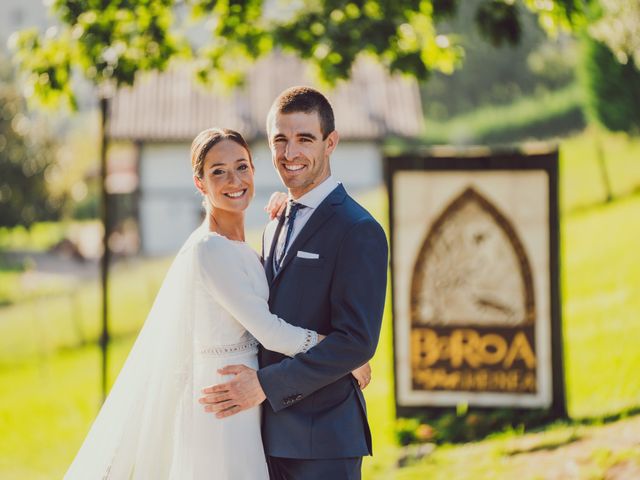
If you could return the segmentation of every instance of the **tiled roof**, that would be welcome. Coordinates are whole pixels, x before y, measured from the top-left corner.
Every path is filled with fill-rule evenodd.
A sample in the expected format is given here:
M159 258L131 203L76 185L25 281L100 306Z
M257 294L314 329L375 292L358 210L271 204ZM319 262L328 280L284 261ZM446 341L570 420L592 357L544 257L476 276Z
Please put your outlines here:
M196 82L189 68L174 68L168 72L147 74L138 79L133 87L120 89L113 100L110 132L111 138L145 141L189 141L203 129L215 126L237 129L249 139L264 135L266 115L274 98L283 90L294 85L314 85L303 63L293 57L276 54L259 61L250 69L245 86L226 94L212 92ZM380 139L389 134L407 137L418 135L423 129L423 116L417 83L414 79L388 75L381 66L365 59L357 61L350 81L341 83L332 91L320 88L326 94L333 106L336 118L336 127L343 139Z

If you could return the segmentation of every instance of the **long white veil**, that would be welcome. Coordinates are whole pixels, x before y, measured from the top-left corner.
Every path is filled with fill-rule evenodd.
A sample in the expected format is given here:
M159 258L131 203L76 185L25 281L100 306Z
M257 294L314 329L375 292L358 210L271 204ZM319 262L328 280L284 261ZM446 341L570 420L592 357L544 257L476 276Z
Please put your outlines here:
M122 479L141 479L158 480L172 478L181 480L191 478L190 427L194 404L193 391L193 330L194 324L192 300L195 256L193 246L208 230L206 223L195 230L181 249L170 267L143 327L120 373L78 453L65 476L67 480Z

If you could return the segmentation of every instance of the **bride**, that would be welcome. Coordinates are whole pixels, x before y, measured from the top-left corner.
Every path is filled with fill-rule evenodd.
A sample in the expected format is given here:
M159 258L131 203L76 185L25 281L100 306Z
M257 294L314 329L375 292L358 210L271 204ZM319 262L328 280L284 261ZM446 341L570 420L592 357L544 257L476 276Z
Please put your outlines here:
M144 325L113 387L64 478L72 480L116 479L181 480L213 478L222 480L269 479L260 433L260 409L256 408L219 420L198 403L202 387L229 380L216 372L228 364L242 364L258 369L257 351L259 342L267 349L291 356L306 352L324 338L313 331L291 325L269 312L268 301L269 289L259 256L245 243L244 214L254 194L254 168L248 145L240 134L232 130L212 128L201 132L191 144L191 158L195 185L203 195L207 213L204 223L191 234L173 261ZM362 387L367 386L361 369L352 372ZM270 211L282 210L283 197L278 197Z

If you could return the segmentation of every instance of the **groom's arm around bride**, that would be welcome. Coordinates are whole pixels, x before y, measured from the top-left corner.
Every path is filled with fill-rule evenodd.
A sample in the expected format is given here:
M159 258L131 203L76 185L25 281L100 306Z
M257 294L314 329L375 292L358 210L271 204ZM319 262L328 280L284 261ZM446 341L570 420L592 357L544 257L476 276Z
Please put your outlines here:
M340 242L329 242L336 250L335 254L320 255L320 260L334 265L319 267L327 273L292 268L281 281L273 295L274 310L290 309L289 305L275 305L299 302L298 323L306 325L305 317L326 316L328 331L318 330L327 337L305 355L289 358L273 353L280 361L262 367L258 373L260 383L273 410L277 412L294 404L327 385L340 379L373 357L379 337L386 285L387 251L385 234L375 220L366 214L349 228ZM331 232L320 231L312 242L319 245L333 236ZM298 287L301 283L306 283L304 290ZM354 206L339 206L345 210ZM327 225L325 229L330 230L333 225Z

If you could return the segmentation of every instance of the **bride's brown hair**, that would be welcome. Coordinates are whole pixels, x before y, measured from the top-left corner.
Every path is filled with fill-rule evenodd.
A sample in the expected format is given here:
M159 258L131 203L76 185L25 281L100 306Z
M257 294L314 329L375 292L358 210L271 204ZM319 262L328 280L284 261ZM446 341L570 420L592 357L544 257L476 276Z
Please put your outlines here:
M247 151L252 169L254 168L251 153L249 146L243 137L239 132L230 129L216 128L209 128L199 133L192 142L191 149L191 159L193 175L200 179L203 177L204 159L211 148L218 143L224 140L231 140L243 147Z

